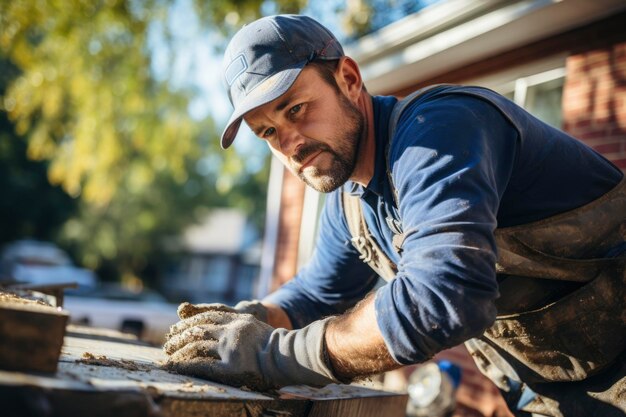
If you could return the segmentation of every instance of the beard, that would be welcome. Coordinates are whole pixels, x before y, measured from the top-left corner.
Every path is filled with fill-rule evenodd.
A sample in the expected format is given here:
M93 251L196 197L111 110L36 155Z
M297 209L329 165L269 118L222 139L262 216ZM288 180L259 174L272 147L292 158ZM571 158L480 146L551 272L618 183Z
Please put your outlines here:
M364 118L361 113L343 94L339 93L340 106L343 112L344 125L335 136L329 139L336 146L332 149L328 144L313 140L309 143L302 145L297 154L290 159L290 169L303 181L318 192L329 193L342 186L350 177L354 170L360 142L364 129ZM324 169L319 167L309 166L300 171L296 168L317 152L326 153L330 158L330 166Z

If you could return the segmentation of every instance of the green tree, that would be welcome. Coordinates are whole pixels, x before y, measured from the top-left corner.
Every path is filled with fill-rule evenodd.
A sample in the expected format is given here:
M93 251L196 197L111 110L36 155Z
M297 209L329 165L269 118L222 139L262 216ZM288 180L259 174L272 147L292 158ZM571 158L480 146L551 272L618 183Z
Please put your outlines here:
M197 125L187 115L187 94L169 91L167 83L157 83L150 73L150 56L146 44L148 24L165 12L163 3L154 1L140 2L110 1L20 0L2 3L0 11L0 49L22 72L10 85L4 97L4 107L19 133L28 137L28 155L32 160L50 160L49 177L52 184L59 184L71 195L81 197L91 203L102 205L111 201L120 185L131 180L140 187L148 187L158 172L166 172L181 183L187 178L184 166L185 157L196 150Z
M198 164L218 151L218 134L211 119L200 122L191 119L187 109L194 90L177 88L154 76L148 33L166 18L173 1L134 2L120 0L90 1L41 0L0 2L0 54L14 71L3 71L6 88L0 96L0 109L4 122L0 127L3 137L11 138L0 148L1 156L12 162L3 166L6 171L22 157L25 168L7 174L13 183L26 182L38 172L40 183L17 187L22 194L12 193L17 207L38 196L47 200L44 204L31 205L42 219L64 227L55 237L71 248L79 263L110 272L110 276L138 275L160 256L162 242L202 216L207 208L235 203L255 213L261 213L258 201L264 202L264 179L257 173L246 173L241 156L231 151L211 159L209 169L199 170ZM79 206L76 213L69 207L55 218L47 208L55 200L41 191L58 185L75 199L57 196ZM51 233L38 232L34 227L17 229L0 238L8 240L23 235L51 238ZM226 173L219 187L218 175L221 171ZM10 220L3 218L4 229L8 231Z
M15 133L13 126L7 118L5 112L0 112L0 217L1 221L0 234L0 243L12 241L26 236L41 239L53 239L60 228L70 215L75 212L77 201L73 199L58 187L51 186L47 179L47 163L43 161L33 161L26 158L26 143L23 137L18 137ZM16 77L19 71L5 60L0 59L0 97L2 97L7 83Z
M168 23L168 16L180 2L191 1L198 19L207 30L220 33L224 41L243 24L266 14L299 12L307 7L307 1L217 0L208 2L199 0L14 0L0 2L0 57L8 63L2 67L5 89L0 92L0 134L9 139L0 144L0 159L7 162L1 167L10 179L4 187L11 199L34 211L22 210L23 222L4 219L6 232L0 240L26 235L49 238L63 225L56 238L72 249L79 263L110 272L110 276L141 274L162 259L162 243L190 223L199 220L210 207L233 205L245 209L260 226L263 222L267 168L249 171L243 156L235 152L221 152L218 148L218 132L210 117L201 123L190 117L188 109L194 93L193 86L175 85L155 73L154 48L163 47L176 53L175 32ZM351 19L357 16L361 25L368 20L368 1L358 0L336 8ZM155 45L150 35L159 30L166 45Z

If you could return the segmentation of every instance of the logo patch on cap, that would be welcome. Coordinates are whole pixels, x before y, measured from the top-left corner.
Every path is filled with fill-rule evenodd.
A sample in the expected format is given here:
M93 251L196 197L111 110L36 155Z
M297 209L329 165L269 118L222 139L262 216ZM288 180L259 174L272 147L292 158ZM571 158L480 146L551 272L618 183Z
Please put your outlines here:
M230 87L236 79L248 68L248 65L244 55L241 54L234 58L227 68L225 72L225 79Z

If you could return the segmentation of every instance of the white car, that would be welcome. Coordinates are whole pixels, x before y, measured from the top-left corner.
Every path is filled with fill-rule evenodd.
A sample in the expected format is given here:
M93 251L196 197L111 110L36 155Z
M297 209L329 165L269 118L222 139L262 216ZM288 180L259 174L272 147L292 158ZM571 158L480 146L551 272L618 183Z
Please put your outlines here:
M168 303L160 294L150 290L135 292L125 289L118 284L104 284L92 289L66 292L64 304L64 308L69 312L72 323L112 329L134 334L143 340L156 345L162 345L170 326L179 320L176 313L177 305Z
M53 243L42 241L25 239L11 243L4 248L0 257L0 281L11 282L19 282L36 285L44 285L64 283L76 283L80 287L92 287L96 285L97 277L93 271L75 266L65 251Z

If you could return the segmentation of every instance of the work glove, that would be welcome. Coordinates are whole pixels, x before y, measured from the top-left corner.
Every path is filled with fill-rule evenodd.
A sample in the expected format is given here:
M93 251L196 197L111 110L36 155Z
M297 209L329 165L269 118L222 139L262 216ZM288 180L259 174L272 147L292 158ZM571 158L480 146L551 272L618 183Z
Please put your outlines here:
M258 320L267 323L268 317L268 310L262 303L257 300L252 300L250 301L242 301L238 303L233 307L218 303L203 304L192 304L185 302L179 305L177 312L180 319L185 319L204 312L211 311L218 311L243 314L251 314Z
M330 383L339 382L325 360L325 349L324 334L329 319L315 322L304 328L296 330L276 329L256 319L252 315L218 311L207 311L183 320L172 326L163 349L169 357L165 368L179 373L203 378L230 385L240 386L244 385L255 390L262 391L289 385L303 384L317 386L324 386Z

